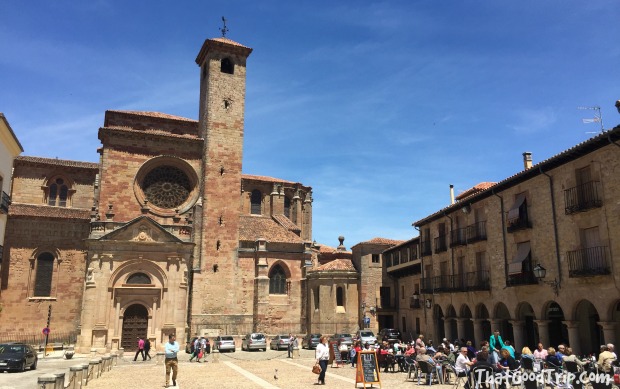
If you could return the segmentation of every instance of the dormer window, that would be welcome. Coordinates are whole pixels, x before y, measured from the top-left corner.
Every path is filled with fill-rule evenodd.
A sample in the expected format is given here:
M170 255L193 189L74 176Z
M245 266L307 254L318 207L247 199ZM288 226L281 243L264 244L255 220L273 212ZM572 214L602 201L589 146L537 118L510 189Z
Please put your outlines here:
M234 74L234 64L229 58L225 58L221 60L221 72L223 73L230 74Z

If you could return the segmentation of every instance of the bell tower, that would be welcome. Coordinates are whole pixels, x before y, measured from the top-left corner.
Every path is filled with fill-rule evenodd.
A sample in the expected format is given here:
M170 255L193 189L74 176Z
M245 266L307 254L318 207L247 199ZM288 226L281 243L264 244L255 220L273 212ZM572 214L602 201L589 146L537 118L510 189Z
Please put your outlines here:
M244 111L246 79L246 60L253 50L225 37L206 39L195 61L200 68L200 91L199 124L200 136L204 139L201 181L202 208L197 208L200 227L195 240L199 250L198 258L194 258L194 273L192 285L192 323L208 317L208 323L233 323L241 312L235 285L240 281L237 251L239 242L239 222L244 124Z

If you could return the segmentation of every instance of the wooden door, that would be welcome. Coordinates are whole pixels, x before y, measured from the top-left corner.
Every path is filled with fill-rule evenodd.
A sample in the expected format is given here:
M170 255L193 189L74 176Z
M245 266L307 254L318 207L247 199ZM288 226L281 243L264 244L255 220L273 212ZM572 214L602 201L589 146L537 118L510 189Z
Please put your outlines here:
M133 351L137 350L137 337L141 337L145 339L147 335L148 321L148 311L143 305L135 304L128 307L125 312L123 318L123 325L121 345L125 350Z

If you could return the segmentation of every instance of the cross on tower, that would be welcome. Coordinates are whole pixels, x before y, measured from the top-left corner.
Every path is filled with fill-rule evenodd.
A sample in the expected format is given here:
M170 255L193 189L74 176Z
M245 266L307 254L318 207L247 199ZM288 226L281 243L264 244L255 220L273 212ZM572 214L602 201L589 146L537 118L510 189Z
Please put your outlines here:
M228 31L228 29L226 25L226 21L225 17L222 17L223 25L223 27L218 29L222 32L222 37L226 37L225 36Z

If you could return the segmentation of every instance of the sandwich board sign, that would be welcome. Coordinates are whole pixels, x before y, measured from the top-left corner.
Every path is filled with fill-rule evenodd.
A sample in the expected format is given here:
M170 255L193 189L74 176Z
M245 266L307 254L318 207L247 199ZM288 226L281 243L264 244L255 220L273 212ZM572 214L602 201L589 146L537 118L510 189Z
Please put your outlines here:
M357 360L356 381L355 386L357 389L358 384L362 384L364 389L368 385L374 388L373 384L378 384L378 388L382 388L381 383L378 365L377 356L374 351L364 351L364 350L357 353Z

